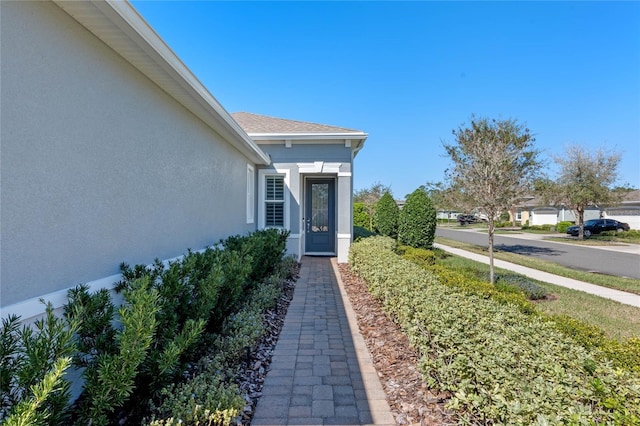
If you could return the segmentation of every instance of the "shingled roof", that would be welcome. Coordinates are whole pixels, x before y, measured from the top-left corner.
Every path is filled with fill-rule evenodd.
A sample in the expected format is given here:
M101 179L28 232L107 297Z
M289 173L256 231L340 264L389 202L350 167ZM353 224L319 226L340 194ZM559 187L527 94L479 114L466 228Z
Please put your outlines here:
M350 133L359 134L363 134L363 131L339 127L331 126L322 124L300 121L284 119L244 112L231 113L231 115L243 129L247 134L311 134L325 133L336 134L346 134Z

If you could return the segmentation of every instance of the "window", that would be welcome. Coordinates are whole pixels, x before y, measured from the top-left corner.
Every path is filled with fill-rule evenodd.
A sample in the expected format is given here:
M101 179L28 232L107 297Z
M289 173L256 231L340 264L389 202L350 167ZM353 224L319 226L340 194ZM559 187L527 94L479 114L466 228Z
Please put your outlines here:
M249 224L254 223L255 199L255 177L254 166L247 164L247 189L246 212L246 222Z
M522 209L518 209L516 213L515 220L517 221L521 221L522 219Z
M265 227L285 227L285 191L284 176L276 175L269 175L265 177L264 201L265 205Z
M290 186L289 177L290 170L285 168L279 169L262 169L258 170L257 189L258 195L256 199L258 204L257 210L258 214L257 221L258 229L269 228L269 227L290 229L290 218L289 203L290 199L289 184Z

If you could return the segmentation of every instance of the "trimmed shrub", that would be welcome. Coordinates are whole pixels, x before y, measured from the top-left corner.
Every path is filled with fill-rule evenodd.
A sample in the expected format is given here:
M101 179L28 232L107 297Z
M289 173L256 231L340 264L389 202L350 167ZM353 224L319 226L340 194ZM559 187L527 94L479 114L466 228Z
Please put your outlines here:
M512 226L512 223L509 221L496 221L494 224L495 228L506 228Z
M353 221L354 227L356 226L361 227L373 233L373 229L371 229L371 223L372 221L369 212L364 203L359 203L355 202L353 205Z
M567 221L560 221L562 222L558 222L556 226L556 231L563 234L566 233L568 227L573 225L573 222Z
M418 265L423 267L427 267L435 265L436 261L436 254L431 250L420 248L406 247L403 251L402 257Z
M423 190L417 189L407 197L405 204L400 212L398 230L398 239L400 243L417 248L431 248L435 237L436 221L436 211L430 199Z
M361 238L365 238L377 235L376 233L368 230L367 229L360 226L355 226L354 224L354 241L357 241L361 239Z
M196 253L189 251L181 260L165 265L157 259L152 266L121 264L123 278L116 286L116 291L123 293L125 303L119 309L113 304L109 290L103 289L91 294L85 284L68 291L68 302L64 307L64 319L55 317L51 305L47 304L46 317L20 330L19 317L13 316L2 320L0 331L0 420L15 424L83 424L104 425L123 421L119 414L125 414L127 422L138 423L154 403L162 404L160 391L171 383L181 383L187 373L193 373L198 360L206 353L213 354L212 369L205 376L207 395L177 411L176 424L184 417L207 423L227 423L244 403L236 388L229 384L235 373L236 365L246 354L246 347L253 347L264 332L261 312L274 306L282 293L282 280L294 277L298 263L291 257L282 260L288 233L275 230L265 230L243 237L235 236L224 242L225 250L215 247ZM69 383L62 375L70 360L84 373L84 391L74 406L69 407ZM262 276L259 286L252 280Z
M452 287L466 294L492 300L502 304L510 304L516 306L522 313L529 314L535 314L537 311L535 305L528 300L522 292L518 291L508 291L508 289L497 287L491 284L488 280L478 279L473 271L457 270L452 270L444 266L437 264L428 269L436 274L439 282L444 285Z
M609 236L616 237L616 239L631 240L640 240L640 230L636 230L630 229L632 230L619 232L615 231L605 231L598 235L601 236Z
M207 371L197 375L183 384L174 385L162 390L163 402L155 411L154 415L148 425L153 426L204 425L230 425L244 406L245 402L237 386L233 384L229 385L222 376L214 371Z
M452 395L447 406L459 412L463 424L638 424L640 420L640 376L614 367L602 357L599 350L586 348L557 330L555 326L538 315L528 315L510 303L500 303L483 295L468 294L455 287L441 284L441 278L401 258L392 252L393 243L381 237L364 239L352 245L349 259L353 270L364 278L372 295L382 302L385 311L398 322L422 356L419 366L428 384Z
M248 349L254 348L265 331L265 325L262 320L262 312L275 306L282 292L282 280L292 273L286 269L293 266L290 261L285 261L278 269L283 271L282 276L271 276L262 284L253 288L246 298L241 309L226 318L220 334L213 336L210 342L209 355L200 360L198 372L182 384L168 386L161 391L161 402L156 406L152 404L152 416L149 425L209 424L222 425L231 424L232 420L238 415L245 403L240 390L235 384L230 384L237 365L245 360Z
M398 223L400 212L400 210L396 202L393 198L390 193L386 192L380 199L375 206L374 221L376 229L381 235L393 238L397 238L398 232Z
M246 256L250 256L250 262L251 266L249 277L253 283L258 283L269 275L282 258L286 249L286 244L290 231L271 228L268 229L256 231L245 236L232 236L220 242L226 249L238 253L243 260Z
M640 338L633 337L621 342L611 339L606 338L603 330L596 326L582 322L566 315L553 315L546 318L558 329L582 345L587 348L596 348L600 350L604 358L609 360L617 367L636 373L640 373Z
M614 366L633 372L640 373L640 338L631 338L622 342L612 339L606 338L604 331L600 328L565 315L559 315L547 316L539 312L533 304L526 299L537 300L544 297L547 293L545 289L527 279L516 274L500 274L495 286L489 284L487 276L474 269L460 269L452 270L444 266L431 263L431 256L423 253L421 249L415 249L405 246L399 246L395 250L398 255L436 274L440 283L457 288L465 293L491 299L500 303L516 305L522 313L539 316L565 335L588 349L595 348L599 349L601 358L612 362ZM434 250L436 259L449 255L441 250ZM521 282L519 286L503 283L510 280ZM410 250L415 253L406 255Z
M540 286L525 276L517 274L506 273L496 275L496 285L501 286L505 286L515 288L524 293L529 300L537 300L544 299L547 295L546 289Z
M527 225L522 227L523 231L525 229L536 231L542 231L551 232L555 230L555 226L551 224L545 224L543 225Z

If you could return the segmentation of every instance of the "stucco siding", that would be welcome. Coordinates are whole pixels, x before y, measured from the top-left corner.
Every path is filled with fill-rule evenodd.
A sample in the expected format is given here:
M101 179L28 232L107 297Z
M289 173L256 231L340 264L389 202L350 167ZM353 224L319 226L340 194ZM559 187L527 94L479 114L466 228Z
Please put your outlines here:
M273 163L292 163L320 161L335 162L346 162L351 163L351 149L342 144L299 144L294 141L292 147L288 148L283 145L262 144L258 141L260 148L271 156Z
M119 262L150 263L155 258L170 258L183 253L186 248L198 249L228 235L252 230L256 225L246 223L246 159L243 155L55 5L47 2L1 2L1 121L1 185L0 192L1 244L0 307L117 273Z

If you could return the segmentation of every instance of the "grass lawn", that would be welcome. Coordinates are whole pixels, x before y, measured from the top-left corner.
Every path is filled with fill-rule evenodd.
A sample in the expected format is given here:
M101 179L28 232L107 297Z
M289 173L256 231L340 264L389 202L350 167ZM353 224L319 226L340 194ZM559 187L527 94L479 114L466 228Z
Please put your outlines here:
M551 236L544 239L545 240L554 241L573 244L577 245L592 246L615 246L624 245L624 242L631 243L633 242L629 241L624 241L620 239L610 239L590 237L589 239L580 240L576 237Z
M627 305L586 293L533 280L553 295L552 300L547 300L535 302L539 309L548 314L565 314L574 318L602 328L609 338L621 340L631 337L640 337L640 308ZM439 261L456 270L463 269L476 271L479 276L483 276L489 272L489 265L453 255ZM496 267L496 273L509 272Z
M499 251L494 251L494 258L557 275L575 279L593 284L633 293L640 294L640 280L622 277L589 273L590 272L579 271L539 259L514 253ZM483 247L436 236L435 242L445 245L484 255L488 255L488 250Z
M564 314L587 323L593 324L603 329L608 337L619 340L631 337L640 337L640 308L628 305L586 293L550 284L537 282L558 298L554 300L543 301L536 304L540 310L548 314Z

